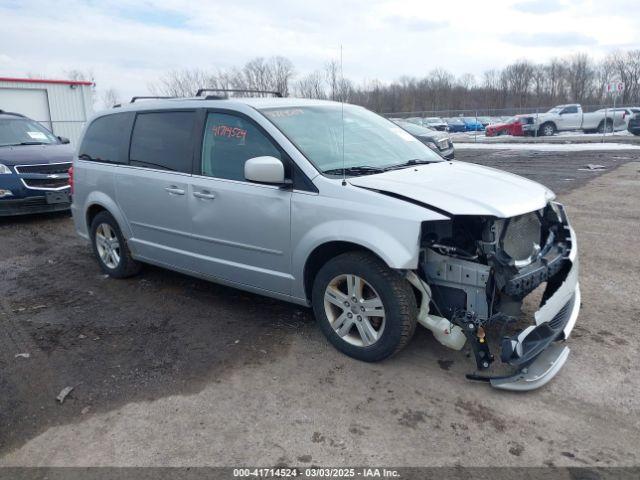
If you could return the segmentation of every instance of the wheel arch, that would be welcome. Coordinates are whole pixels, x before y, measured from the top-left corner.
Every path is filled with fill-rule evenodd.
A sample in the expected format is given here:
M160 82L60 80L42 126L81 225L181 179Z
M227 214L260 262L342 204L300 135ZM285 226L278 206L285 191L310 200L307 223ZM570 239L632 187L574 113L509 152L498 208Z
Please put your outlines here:
M329 241L316 246L307 258L304 266L303 273L304 292L306 300L311 301L311 296L314 280L322 266L335 257L344 253L357 251L369 253L382 261L388 265L388 262L380 255L371 249L361 244L349 241L336 240L338 241Z
M98 203L90 204L85 213L85 220L89 230L93 221L93 220L100 212L105 211L109 211L103 205Z
M91 224L96 215L102 211L106 211L112 215L118 224L123 235L128 240L131 236L131 232L128 224L122 212L114 200L102 192L93 192L87 199L85 203L84 219L86 223L86 228L87 232L90 232Z

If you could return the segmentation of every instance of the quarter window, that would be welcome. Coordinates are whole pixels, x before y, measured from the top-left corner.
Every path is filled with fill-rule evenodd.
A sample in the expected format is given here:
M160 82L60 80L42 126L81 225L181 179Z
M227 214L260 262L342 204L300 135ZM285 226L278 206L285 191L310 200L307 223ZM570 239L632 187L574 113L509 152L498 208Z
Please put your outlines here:
M244 173L244 164L248 159L261 156L272 156L284 160L280 150L251 122L234 115L218 113L209 113L207 118L202 151L202 174L206 176L235 180L245 180Z
M151 168L156 168L179 172L191 173L192 167L193 145L193 131L195 119L195 112L180 112L168 111L153 113L142 113L137 115L132 135L130 153L130 160L132 164Z
M126 147L131 126L132 113L120 113L99 117L90 124L83 138L79 151L79 158L83 160L88 160L113 163L127 163L126 152Z

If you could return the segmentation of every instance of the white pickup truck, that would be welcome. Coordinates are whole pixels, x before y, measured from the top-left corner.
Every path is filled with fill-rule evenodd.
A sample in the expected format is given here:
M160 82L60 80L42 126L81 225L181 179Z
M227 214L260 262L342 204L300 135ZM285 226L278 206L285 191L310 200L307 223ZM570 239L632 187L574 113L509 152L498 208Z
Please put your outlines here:
M584 113L580 104L568 104L554 107L547 112L534 117L534 123L538 131L538 136L550 136L557 132L562 131L582 130L586 133L596 133L611 132L615 130L622 130L626 128L626 124L621 111L606 110L604 109L589 113Z

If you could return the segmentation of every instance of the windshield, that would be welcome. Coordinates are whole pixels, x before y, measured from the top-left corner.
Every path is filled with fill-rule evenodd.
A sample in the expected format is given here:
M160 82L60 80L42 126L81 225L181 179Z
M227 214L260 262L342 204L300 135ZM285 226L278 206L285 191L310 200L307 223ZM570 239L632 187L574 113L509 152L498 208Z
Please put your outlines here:
M19 145L58 144L58 139L52 133L38 123L32 120L20 117L0 118L0 146Z
M345 168L364 167L384 168L403 164L411 161L424 162L442 161L442 158L406 131L384 118L361 107L350 105L344 105L344 123L342 119L342 109L340 105L311 106L261 109L265 116L281 130L321 172L343 168L343 157Z

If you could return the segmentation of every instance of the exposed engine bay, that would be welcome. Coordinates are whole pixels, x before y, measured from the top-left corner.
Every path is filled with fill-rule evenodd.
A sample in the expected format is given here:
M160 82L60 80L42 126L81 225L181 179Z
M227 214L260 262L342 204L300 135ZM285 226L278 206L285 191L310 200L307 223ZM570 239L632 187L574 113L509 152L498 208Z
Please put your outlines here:
M570 259L573 237L562 205L552 202L542 209L510 218L471 216L454 216L449 220L424 222L422 226L420 266L417 272L412 272L406 277L421 294L422 300L418 321L431 330L438 341L459 351L467 343L475 358L476 372L467 375L469 379L489 381L496 387L524 390L537 387L550 368L560 369L568 354L568 348L552 348L555 341L565 339L564 330L568 323L575 321L579 304L579 290L576 283L573 290L559 293L563 305L554 305L551 314L536 316L535 323L511 334L508 327L518 323L524 298L546 281L546 287L542 296L541 309L565 281L573 266ZM500 361L516 369L514 373L497 377L482 375L483 371L490 368L496 357L490 345L498 345ZM577 282L577 262L573 274ZM532 365L539 357L544 359ZM491 333L497 338L488 338Z

